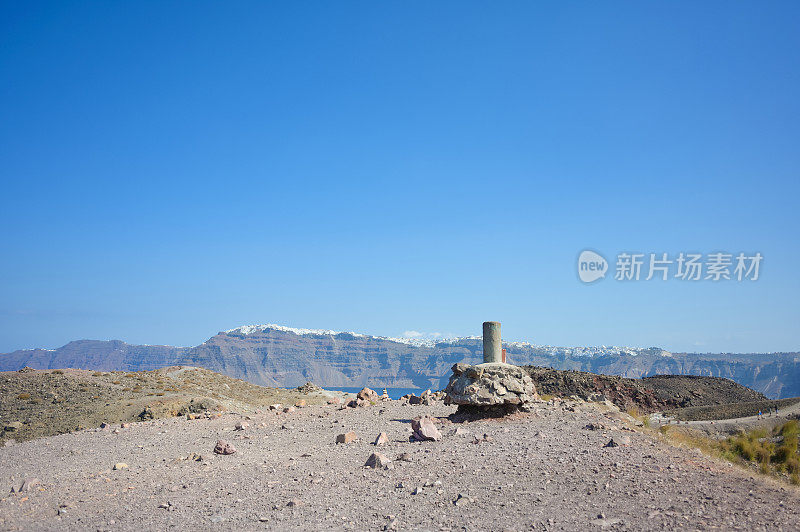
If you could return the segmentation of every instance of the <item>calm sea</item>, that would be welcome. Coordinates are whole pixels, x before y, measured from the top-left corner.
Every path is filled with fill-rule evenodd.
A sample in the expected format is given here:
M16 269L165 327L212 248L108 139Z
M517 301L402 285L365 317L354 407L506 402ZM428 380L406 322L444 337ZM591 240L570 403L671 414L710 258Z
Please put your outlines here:
M399 399L404 395L412 393L418 395L425 391L424 389L416 388L390 388L392 387L386 389L390 399ZM323 388L327 390L340 391L350 393L357 393L364 387L339 387L323 386ZM383 387L369 387L374 390L380 395L383 393Z

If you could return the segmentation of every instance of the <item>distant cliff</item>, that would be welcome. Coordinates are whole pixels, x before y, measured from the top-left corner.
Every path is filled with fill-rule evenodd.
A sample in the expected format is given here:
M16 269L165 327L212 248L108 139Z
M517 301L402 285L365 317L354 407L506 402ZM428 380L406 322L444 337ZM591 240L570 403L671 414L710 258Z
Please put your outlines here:
M72 367L86 369L139 371L180 364L199 366L258 384L278 386L296 386L307 381L329 386L419 387L443 388L449 377L451 366L457 362L476 363L482 361L482 341L476 337L435 342L413 341L330 331L295 329L271 326L248 326L217 334L199 346L189 348L164 346L131 345L120 341L75 341L55 350L23 350L0 355L0 371L17 370L27 365L39 369ZM520 365L534 365L637 378L660 374L682 374L726 377L773 398L800 396L800 353L745 354L700 354L670 353L658 348L643 349L616 347L564 348L513 342L504 344L509 362Z

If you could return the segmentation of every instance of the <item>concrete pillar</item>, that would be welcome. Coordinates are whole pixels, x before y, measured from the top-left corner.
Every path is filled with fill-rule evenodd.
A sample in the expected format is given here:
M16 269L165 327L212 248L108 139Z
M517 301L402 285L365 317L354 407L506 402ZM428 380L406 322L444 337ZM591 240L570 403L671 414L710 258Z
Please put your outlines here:
M502 362L501 340L500 322L483 322L483 349L484 363L498 363Z

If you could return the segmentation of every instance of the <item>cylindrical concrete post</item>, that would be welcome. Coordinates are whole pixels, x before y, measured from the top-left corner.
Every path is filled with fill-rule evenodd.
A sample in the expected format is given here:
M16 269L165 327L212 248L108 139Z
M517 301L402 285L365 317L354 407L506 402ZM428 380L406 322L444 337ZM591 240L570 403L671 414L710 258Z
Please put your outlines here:
M498 363L502 362L500 322L483 322L483 349L484 363Z

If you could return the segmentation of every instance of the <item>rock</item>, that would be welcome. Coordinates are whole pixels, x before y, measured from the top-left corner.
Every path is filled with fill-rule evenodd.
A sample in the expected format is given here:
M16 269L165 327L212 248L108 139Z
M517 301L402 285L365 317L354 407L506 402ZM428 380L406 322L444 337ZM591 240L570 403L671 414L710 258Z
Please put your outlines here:
M186 414L186 419L189 420L194 420L199 419L202 417L201 414L192 412L190 412Z
M411 456L407 453L402 453L398 456L397 460L399 461L408 462L412 462L412 460Z
M621 445L626 446L631 445L631 439L629 435L621 434L614 437L615 440Z
M125 429L130 428L131 424L129 423L122 423L121 426L122 429Z
M435 426L431 418L427 417L417 417L412 420L412 429L414 438L419 441L438 441L442 439L442 436L440 432Z
M296 389L298 392L306 394L323 391L323 389L311 382L306 382L305 384L298 387Z
M624 446L628 446L631 444L631 440L629 436L622 434L613 437L604 447L616 447L621 445Z
M128 469L128 464L123 462L118 462L113 466L113 470L119 470Z
M456 506L462 506L468 503L469 502L471 502L471 498L464 494L459 494L455 500L454 499L453 504Z
M281 404L273 404L269 406L269 410L274 411L279 411L282 409L283 405Z
M336 438L336 443L342 443L347 444L351 443L357 439L356 433L352 431L346 433L337 435Z
M377 437L374 443L374 445L378 446L381 445L388 443L388 437L385 432L381 432Z
M24 481L19 490L19 492L27 492L32 491L36 487L40 485L40 482L38 478L29 478Z
M491 406L510 406L516 408L526 405L538 399L534 383L527 371L519 367L501 363L492 363L473 365L458 363L452 367L453 374L445 390L446 395L445 402L451 404L486 407Z
M294 406L297 408L302 408L307 406L307 403L305 399L301 399L297 401Z
M411 394L408 398L408 400L409 404L414 405L418 405L422 404L422 398L413 394Z
M379 468L386 468L391 462L389 458L382 454L378 453L372 453L366 462L364 467Z
M289 507L297 507L301 505L303 503L298 499L293 499L289 501L288 501L286 506Z
M378 400L378 394L373 390L366 387L359 391L357 395L357 399L361 399L361 400L369 402Z
M105 429L110 427L111 426L107 423L104 422L100 424L99 428L101 429Z
M235 447L231 444L224 440L218 440L214 448L214 453L222 455L230 455L235 453L236 451Z
M327 404L332 405L338 405L342 403L342 399L338 397L332 397L327 400Z
M285 413L291 413L295 411L295 407L291 406L284 408L283 411Z
M239 431L243 431L249 428L250 424L245 421L239 421L241 422L237 422L235 426L235 430Z

